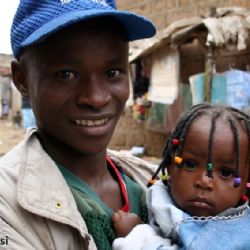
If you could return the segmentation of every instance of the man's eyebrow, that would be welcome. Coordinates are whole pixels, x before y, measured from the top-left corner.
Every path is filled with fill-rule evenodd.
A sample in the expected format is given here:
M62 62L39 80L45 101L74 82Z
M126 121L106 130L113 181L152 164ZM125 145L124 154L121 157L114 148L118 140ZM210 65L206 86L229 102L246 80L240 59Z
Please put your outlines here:
M84 62L84 58L82 59L73 58L71 59L66 59L60 60L60 57L58 61L61 62L62 65L70 65L70 64L74 65L78 65L83 63ZM107 58L105 64L120 64L120 63L125 61L128 62L128 60L127 56L117 56L119 57L111 58Z

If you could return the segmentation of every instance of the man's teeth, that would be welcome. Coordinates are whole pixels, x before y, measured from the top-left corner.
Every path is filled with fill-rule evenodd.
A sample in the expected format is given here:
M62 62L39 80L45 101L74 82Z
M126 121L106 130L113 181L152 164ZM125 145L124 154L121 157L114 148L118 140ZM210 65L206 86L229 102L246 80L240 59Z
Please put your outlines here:
M97 120L75 120L75 121L77 125L90 126L90 127L93 126L98 126L103 124L107 122L108 120L108 118L103 118L105 119Z

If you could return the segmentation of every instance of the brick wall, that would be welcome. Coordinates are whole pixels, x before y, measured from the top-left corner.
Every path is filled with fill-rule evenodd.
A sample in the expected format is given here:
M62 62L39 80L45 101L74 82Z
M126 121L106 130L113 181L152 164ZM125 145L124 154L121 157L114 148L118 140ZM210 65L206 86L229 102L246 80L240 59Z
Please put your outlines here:
M166 142L167 136L163 134L150 131L146 129L146 122L141 122L139 123L133 119L132 111L132 107L127 107L124 112L118 123L111 141L109 145L109 148L117 150L128 150L135 146L143 146L145 150L146 155L150 156L161 157Z
M144 15L152 20L156 25L158 29L162 29L168 26L172 22L179 19L194 16L207 14L209 7L229 7L236 6L241 7L250 8L250 0L117 0L117 8L120 9L132 11Z

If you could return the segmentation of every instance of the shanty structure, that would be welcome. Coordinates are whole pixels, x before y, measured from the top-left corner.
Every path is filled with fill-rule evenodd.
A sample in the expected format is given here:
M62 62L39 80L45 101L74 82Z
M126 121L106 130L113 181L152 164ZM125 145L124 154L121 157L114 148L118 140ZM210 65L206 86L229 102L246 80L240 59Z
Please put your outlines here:
M243 8L233 7L235 8L211 8L210 12L207 16L184 19L174 22L164 30L158 32L155 37L131 43L130 52L130 64L132 65L140 63L142 69L149 79L150 84L148 96L149 100L152 101L152 109L158 108L162 111L160 122L154 122L149 115L148 129L166 134L170 132L179 116L187 107L193 104L193 98L190 92L190 77L199 74L203 72L204 86L204 101L210 102L212 99L212 81L214 74L227 71L231 69L236 69L244 71L248 71L250 66L250 40L249 36L250 28L250 10ZM136 70L132 70L132 79L135 79ZM220 84L217 93L217 97L220 98Z
M13 56L11 55L4 54L0 54L0 103L4 99L8 101L10 108L10 116L16 112L16 111L21 109L21 96L14 86L12 82L11 71L11 61L13 60ZM0 104L0 117L1 117L2 112L2 108Z

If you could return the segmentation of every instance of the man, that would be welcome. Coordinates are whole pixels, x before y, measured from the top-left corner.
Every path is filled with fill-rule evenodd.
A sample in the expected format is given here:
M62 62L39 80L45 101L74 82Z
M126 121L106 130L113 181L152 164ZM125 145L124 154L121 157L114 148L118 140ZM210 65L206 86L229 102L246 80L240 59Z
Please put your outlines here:
M13 53L16 60L12 62L13 81L23 97L28 98L35 116L37 128L28 130L25 140L0 160L0 235L7 235L9 249L110 249L115 236L111 220L112 214L119 209L137 214L142 220L146 220L146 211L144 199L143 185L153 171L146 163L138 160L140 167L130 159L125 158L114 152L107 153L107 147L129 94L128 73L128 41L154 36L155 28L151 22L140 16L127 12L118 11L104 1L90 0L45 0L41 1L31 0L22 0L19 5L13 22L11 36Z

